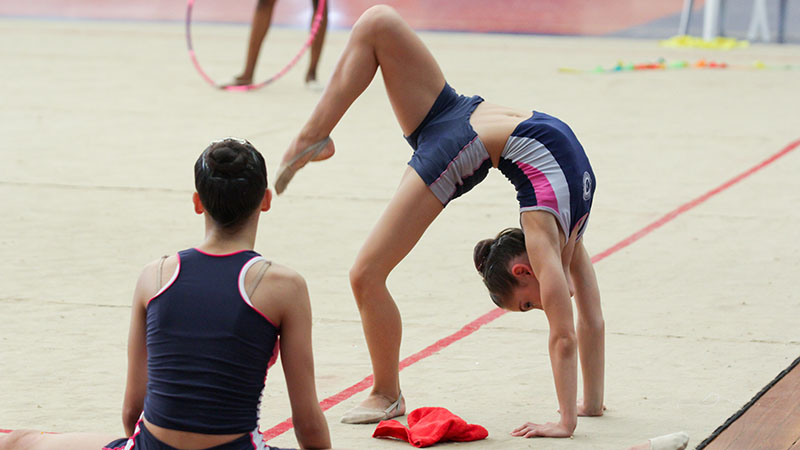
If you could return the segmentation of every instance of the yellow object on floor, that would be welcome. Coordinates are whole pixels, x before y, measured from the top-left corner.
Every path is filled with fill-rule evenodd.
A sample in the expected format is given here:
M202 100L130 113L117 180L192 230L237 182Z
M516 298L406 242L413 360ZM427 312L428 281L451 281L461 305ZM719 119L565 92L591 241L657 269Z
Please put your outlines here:
M718 37L708 41L701 38L687 35L679 35L660 42L661 47L682 48L703 48L727 50L737 48L745 48L749 47L749 41L745 40L738 40L734 38Z

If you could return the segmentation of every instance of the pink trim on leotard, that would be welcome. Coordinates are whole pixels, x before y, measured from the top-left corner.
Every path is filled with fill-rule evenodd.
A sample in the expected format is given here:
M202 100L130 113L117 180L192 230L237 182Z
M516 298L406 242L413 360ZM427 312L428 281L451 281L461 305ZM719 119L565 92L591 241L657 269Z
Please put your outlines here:
M272 448L266 443L263 435L257 427L255 430L250 433L251 443L253 446L252 448L255 450L266 450ZM258 442L256 442L256 436L258 436Z
M126 441L126 445L121 447L104 447L100 450L124 450L127 445L128 440L131 440L129 439L127 440Z
M225 257L235 255L243 252L250 251L246 249L245 249L225 254L214 254L206 252L196 247L193 249L204 255L214 257Z
M175 282L179 274L181 265L180 254L176 254L177 261L177 265L174 272L172 276L164 286L154 295L147 301L147 306L154 299L161 295L164 292Z
M516 164L524 173L530 181L535 193L536 197L537 206L548 207L556 211L560 211L557 198L553 188L550 182L544 174L536 168L519 160Z
M280 348L280 337L279 335L276 339L275 345L273 349L272 357L270 359L268 363L268 369L272 367L275 363L277 360L279 354ZM266 378L265 376L265 380L266 382Z
M142 415L135 425L135 429L133 435L126 441L126 445L123 447L117 447L110 449L104 447L102 450L132 450L135 446L135 438L140 434L141 430L140 428L143 414Z
M127 446L126 444L125 450L130 450L134 448L135 446L135 440L137 436L141 433L141 428L142 424L141 423L143 419L143 414L145 413L142 413L142 417L138 420L136 425L135 428L134 433L129 440Z

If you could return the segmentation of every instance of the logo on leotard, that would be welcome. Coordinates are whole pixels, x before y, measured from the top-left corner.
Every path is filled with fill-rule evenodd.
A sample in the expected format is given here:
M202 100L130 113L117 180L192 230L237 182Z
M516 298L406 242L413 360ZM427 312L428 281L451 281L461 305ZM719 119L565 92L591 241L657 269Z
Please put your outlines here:
M591 196L592 180L591 176L588 172L584 172L583 177L583 199L587 202Z

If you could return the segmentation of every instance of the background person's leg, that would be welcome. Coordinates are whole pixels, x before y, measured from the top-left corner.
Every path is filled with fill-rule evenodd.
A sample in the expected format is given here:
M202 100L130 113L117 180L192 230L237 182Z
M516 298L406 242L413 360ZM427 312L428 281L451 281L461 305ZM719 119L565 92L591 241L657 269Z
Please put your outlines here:
M328 17L329 1L326 0L325 3L322 14L322 18L317 32L312 43L310 51L310 60L309 65L305 79L306 83L317 81L317 68L323 46L328 23ZM313 23L316 15L316 11L320 0L312 0L314 11L311 20L311 25L313 28Z
M262 44L270 26L274 7L276 0L259 0L255 9L252 21L245 67L244 71L233 80L232 84L237 85L243 85L252 84L256 65Z

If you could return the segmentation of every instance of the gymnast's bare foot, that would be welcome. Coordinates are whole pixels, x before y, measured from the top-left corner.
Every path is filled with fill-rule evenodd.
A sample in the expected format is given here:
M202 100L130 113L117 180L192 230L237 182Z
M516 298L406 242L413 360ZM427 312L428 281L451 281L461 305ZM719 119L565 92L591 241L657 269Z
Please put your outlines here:
M305 83L317 82L317 77L316 72L309 69L309 70L306 74L305 79Z
M236 77L230 82L223 85L223 87L238 86L247 86L252 84L252 76L248 76L243 74Z
M317 80L317 76L315 71L309 70L306 75L305 80L305 87L311 91L320 92L324 91L324 86L321 82Z

